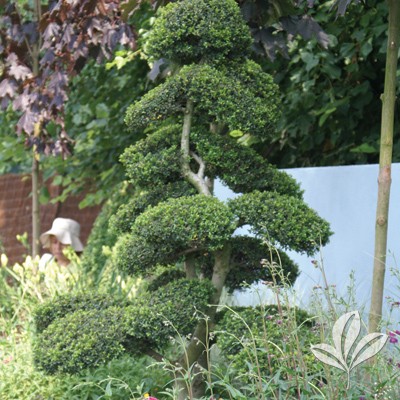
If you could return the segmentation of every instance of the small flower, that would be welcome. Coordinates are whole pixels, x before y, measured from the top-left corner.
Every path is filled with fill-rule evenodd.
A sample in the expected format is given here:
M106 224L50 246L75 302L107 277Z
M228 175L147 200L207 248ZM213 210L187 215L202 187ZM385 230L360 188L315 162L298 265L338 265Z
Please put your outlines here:
M158 400L157 398L153 397L152 397L147 393L145 393L144 396L145 399L148 400Z
M13 356L10 355L10 356L5 357L2 361L4 364L8 364L9 363L13 360Z
M6 255L7 254L2 253L0 257L0 263L2 267L6 267L8 263L8 259Z
M399 331L391 332L391 331L388 333L389 337L389 342L393 344L398 343L398 339L397 336Z
M280 319L275 322L279 325L283 324L282 323L282 319L281 321Z

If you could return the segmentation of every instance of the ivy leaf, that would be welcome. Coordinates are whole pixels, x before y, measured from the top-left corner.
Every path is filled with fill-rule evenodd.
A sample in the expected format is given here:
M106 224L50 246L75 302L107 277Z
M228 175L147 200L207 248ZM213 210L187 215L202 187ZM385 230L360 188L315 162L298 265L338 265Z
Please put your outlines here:
M377 153L378 151L378 149L371 145L367 143L364 143L350 150L350 151L354 153L363 153L370 154Z
M241 137L245 134L242 131L238 130L233 130L229 132L229 134L230 136L235 138L237 137Z

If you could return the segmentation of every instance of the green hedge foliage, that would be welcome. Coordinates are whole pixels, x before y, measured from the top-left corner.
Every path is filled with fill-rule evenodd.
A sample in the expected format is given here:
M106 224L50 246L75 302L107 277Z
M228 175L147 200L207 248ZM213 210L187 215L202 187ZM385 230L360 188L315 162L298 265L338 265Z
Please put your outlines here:
M139 299L137 304L127 309L126 316L126 327L128 335L133 338L136 350L142 352L149 348L164 349L177 335L184 336L191 334L199 319L203 317L202 313L206 311L214 289L208 280L200 281L196 280L178 279Z
M127 148L121 156L121 160L124 165L128 177L133 185L140 187L156 186L162 184L166 184L178 180L181 176L179 160L180 159L179 136L179 128L174 124L162 128L131 146Z
M125 352L123 344L126 339L126 332L122 328L124 324L124 310L119 307L109 307L102 310L78 310L54 321L43 331L38 335L34 344L34 361L37 367L51 374L58 372L69 373L75 373L88 367L95 367L113 358L117 358Z
M243 226L247 224L251 225L253 231L259 235L267 238L271 243L278 244L285 249L291 249L309 255L313 254L320 249L320 246L327 243L331 234L328 222L319 217L316 212L307 206L302 200L289 196L279 195L273 192L263 192L255 191L251 193L248 193L229 201L230 207L240 220L239 225Z
M263 72L259 66L251 61L245 61L240 64L232 63L223 68L205 64L193 64L185 66L175 74L168 78L165 82L143 96L141 100L130 106L127 111L125 121L132 132L154 123L157 123L172 115L181 115L187 100L192 100L195 105L195 115L197 114L208 117L208 122L225 125L229 130L240 130L263 139L270 138L274 130L274 125L279 115L278 89L271 76ZM164 157L173 157L168 152Z
M115 301L102 295L65 295L52 302L44 303L37 312L35 320L37 334L33 349L35 365L50 374L59 373L76 373L85 368L98 366L109 360L120 357L127 352L134 355L146 353L150 349L163 349L178 335L187 335L192 332L199 318L203 317L214 291L211 282L185 279L180 278L166 284L154 291L149 291L134 302Z
M123 238L118 245L118 251L116 251L116 261L120 268L127 271L133 275L138 274L147 274L158 264L168 264L178 261L185 253L203 250L210 251L221 249L225 243L229 241L236 227L236 223L234 215L224 203L215 198L202 195L196 195L189 197L183 197L160 203L155 207L150 207L136 219L133 225L131 234Z
M250 32L241 15L240 10L234 0L183 0L168 5L162 9L159 17L156 21L147 43L146 52L156 59L164 57L179 64L186 64L203 60L221 61L242 56L248 54L252 43Z
M128 200L126 204L121 205L116 213L111 217L110 222L111 229L115 230L119 233L123 233L130 232L137 217L142 213L150 206L156 206L157 204L170 198L177 198L196 194L195 189L190 184L185 181L176 181L164 185L154 186L146 190L139 191Z
M37 307L34 313L34 321L37 332L41 333L54 321L64 317L69 314L79 311L99 311L104 310L110 307L123 304L123 300L107 294L93 293L85 293L83 294L67 294L57 297L50 302L44 303Z
M215 176L219 178L232 190L237 193L247 193L254 190L265 191L275 191L281 194L291 195L302 199L302 191L299 185L291 176L271 165L251 147L244 146L238 143L237 140L227 135L220 135L202 132L201 133L194 131L192 135L196 153L201 154L207 166L207 173L211 176Z

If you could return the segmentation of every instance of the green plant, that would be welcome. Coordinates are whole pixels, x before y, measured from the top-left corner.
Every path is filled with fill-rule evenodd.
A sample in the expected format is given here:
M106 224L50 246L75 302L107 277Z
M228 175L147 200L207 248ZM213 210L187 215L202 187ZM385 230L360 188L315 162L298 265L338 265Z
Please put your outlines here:
M271 279L271 270L262 266L263 239L279 244L282 249L292 249L309 254L315 252L321 243L326 243L331 233L328 223L305 205L299 185L286 173L279 171L256 153L250 146L253 141L271 141L279 114L278 89L271 76L263 72L260 66L248 57L251 44L249 31L234 0L221 1L211 0L184 0L170 4L161 12L147 38L147 51L151 60L162 54L175 63L172 73L161 83L128 108L125 118L128 128L139 140L125 150L122 159L133 191L128 202L118 210L110 225L118 232L118 240L112 251L111 265L135 277L157 279L162 270L180 268L185 275L184 281L172 273L175 280L138 297L130 307L119 307L128 323L121 325L121 332L126 332L126 351L151 354L158 360L162 358L171 336L191 334L182 352L171 362L183 371L195 371L190 396L201 397L205 388L198 369L206 367L201 346L207 339L207 323L212 327L223 287L229 286L231 290L239 286L242 280L249 284L261 280ZM66 354L75 354L74 346L83 346L78 337L74 343L69 336L62 345L61 327L63 320L55 320L38 336L37 353L45 352L40 345L50 346L53 332ZM239 195L233 200L225 203L214 196L214 182L219 177ZM294 281L297 274L296 266L281 252L276 257L283 260L280 278ZM76 328L84 316L92 320L92 314L77 311L64 317ZM57 369L69 358L58 351L49 364L42 366ZM250 224L255 237L234 237L235 229ZM94 327L95 347L99 346L102 340L98 330ZM188 386L180 386L179 398L186 398ZM88 365L77 356L74 367ZM115 342L124 346L123 338L116 337ZM196 318L196 309L204 314L202 318ZM106 359L112 356L105 350ZM41 334L46 340L41 345Z

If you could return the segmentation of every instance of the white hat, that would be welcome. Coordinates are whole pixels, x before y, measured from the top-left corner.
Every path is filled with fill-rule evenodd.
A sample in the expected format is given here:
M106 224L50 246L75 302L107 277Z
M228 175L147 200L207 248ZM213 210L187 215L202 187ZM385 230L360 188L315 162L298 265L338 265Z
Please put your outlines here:
M40 236L40 240L44 248L50 247L50 243L49 239L50 235L54 235L61 243L67 245L71 245L73 249L77 252L83 251L83 246L79 238L80 232L80 227L79 223L74 220L65 218L56 218L53 222L51 229L44 233Z

